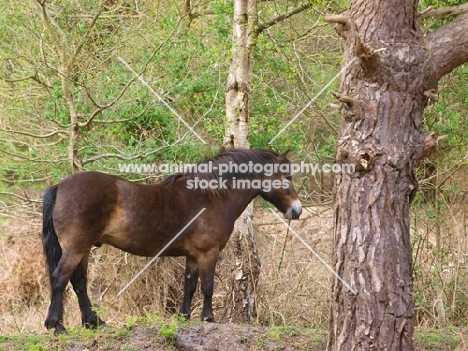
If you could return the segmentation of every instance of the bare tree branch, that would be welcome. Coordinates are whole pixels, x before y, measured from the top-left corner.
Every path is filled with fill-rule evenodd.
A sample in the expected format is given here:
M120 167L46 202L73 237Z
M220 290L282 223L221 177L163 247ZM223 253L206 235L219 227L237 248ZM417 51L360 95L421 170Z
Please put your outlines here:
M116 102L118 102L134 81L135 81L136 77L133 77L129 79L125 85L121 90L114 100L104 105L101 105L97 102L95 100L86 85L83 85L84 88L86 92L87 96L96 108L103 110L108 109L113 106ZM146 65L145 68L146 70Z
M48 175L43 177L38 178L34 178L32 177L28 179L15 179L14 181L10 179L2 178L0 180L1 182L8 183L16 183L14 184L20 183L24 183L41 182L45 181L51 178L52 177Z
M132 161L138 159L144 158L156 153L162 150L173 146L177 144L180 140L177 140L177 141L169 145L164 146L154 149L151 151L145 153L141 153L136 155L125 155L114 153L101 154L82 161L82 166L89 163L94 162L98 160L112 158L114 158L126 161Z
M27 157L23 155L19 154L15 154L2 149L0 149L0 153L3 153L9 156L20 159L25 160L29 162L45 163L49 164L56 163L61 163L67 161L67 158L63 159L61 158L53 160L51 159L43 159L39 157L33 158Z
M86 122L78 123L79 128L80 127L86 127L90 125L97 115L101 114L104 110L111 108L114 104L118 102L130 86L132 82L137 78L133 77L129 80L128 80L126 84L120 92L115 99L105 105L99 105L94 99L91 94L86 85L83 85L84 88L86 92L87 96L90 100L96 107L96 109L91 115Z
M192 5L191 0L185 0L184 2L183 9L182 18L188 18L188 24L186 25L190 26L191 21L195 19L204 15L213 15L216 13L212 10L207 9L201 12L193 12L192 10L193 6ZM195 4L198 6L201 4Z
M256 31L257 34L261 33L261 32L277 23L286 19L307 9L311 7L312 7L312 3L308 3L301 5L294 8L289 11L279 15L271 19L270 20L259 25Z
M46 4L45 6L46 1L45 0L39 1L41 0L36 0L37 4L39 4L39 6L41 10L42 20L45 30L47 31L51 38L54 45L63 49L63 38L58 38L55 33L52 29L51 25L51 21L47 11ZM61 35L64 33L60 33Z
M425 19L431 17L445 17L463 14L463 13L468 12L468 3L465 3L465 4L454 6L440 8L434 9L431 7L425 10L419 14L419 18L421 19Z
M428 34L426 38L431 57L430 61L431 67L426 78L428 82L428 89L436 87L439 79L450 72L457 67L468 61L468 33L468 13L461 15L451 22Z
M86 122L80 122L78 123L78 127L82 128L90 125L97 115L101 114L104 109L105 108L98 108L93 111L93 112Z
M50 133L41 135L29 133L28 132L13 130L1 129L1 131L8 133L17 134L31 137L36 138L48 138L55 135L63 133L67 133L68 132L58 130L51 132Z
M27 80L32 79L36 76L32 75L29 75L29 76L18 78L9 78L2 76L0 76L0 80L1 79L5 81L10 83L14 83L23 81Z
M89 36L93 30L98 19L102 11L103 5L101 0L99 3L98 8L85 34L69 60L68 65L69 66L73 65L74 62L78 56L83 47L84 44Z
M12 197L19 199L24 202L33 203L42 203L42 200L38 199L33 199L31 198L26 194L25 193L26 197L24 197L14 193L1 191L0 194L0 195L4 195Z
M334 23L338 23L343 25L347 25L350 17L342 14L338 14L340 15L329 15L325 16L325 22Z
M109 124L126 122L137 119L147 112L148 109L154 106L154 104L147 104L143 110L139 113L136 115L125 119L111 120L97 120L96 123Z
M43 143L39 145L34 145L34 149L42 148L45 147L49 147L57 145L61 142L67 138L64 137L60 137L55 141L47 143ZM11 143L13 142L19 145L25 146L27 147L31 147L31 144L32 143L19 140L11 140L0 138L0 142L5 143Z

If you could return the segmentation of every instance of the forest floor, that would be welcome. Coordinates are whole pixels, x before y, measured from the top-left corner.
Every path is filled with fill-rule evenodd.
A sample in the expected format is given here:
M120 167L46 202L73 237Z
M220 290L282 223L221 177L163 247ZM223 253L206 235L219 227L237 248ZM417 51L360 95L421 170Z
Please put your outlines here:
M289 350L326 351L327 332L322 330L306 330L293 327L274 327L244 326L232 324L219 324L195 322L165 321L137 321L130 318L124 327L118 328L108 326L97 330L88 330L80 328L70 328L68 334L57 337L52 334L22 334L6 336L0 336L0 350L9 351L17 350L34 351L58 350L63 351L92 351L105 350L128 351L146 350L159 351L179 350L184 351L219 351ZM468 350L468 328L449 328L438 330L416 330L415 337L415 351L454 351Z

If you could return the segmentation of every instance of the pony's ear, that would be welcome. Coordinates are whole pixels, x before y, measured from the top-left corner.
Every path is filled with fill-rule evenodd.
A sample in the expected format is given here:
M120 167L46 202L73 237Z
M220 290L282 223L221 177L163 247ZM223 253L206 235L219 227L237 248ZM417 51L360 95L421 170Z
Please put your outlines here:
M290 149L288 149L280 155L279 156L278 158L281 159L287 159L287 156L290 151Z

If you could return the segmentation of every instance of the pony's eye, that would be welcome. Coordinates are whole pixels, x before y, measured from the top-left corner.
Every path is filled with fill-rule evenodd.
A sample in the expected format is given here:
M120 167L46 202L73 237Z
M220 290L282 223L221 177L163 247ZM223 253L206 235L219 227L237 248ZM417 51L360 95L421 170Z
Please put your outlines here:
M291 182L292 180L292 176L291 175L284 177L289 181Z

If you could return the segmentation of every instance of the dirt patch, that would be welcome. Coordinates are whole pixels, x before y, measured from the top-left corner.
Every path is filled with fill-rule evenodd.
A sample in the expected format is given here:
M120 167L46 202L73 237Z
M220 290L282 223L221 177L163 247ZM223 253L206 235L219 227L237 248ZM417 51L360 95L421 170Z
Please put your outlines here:
M165 351L170 350L170 342L163 337L159 336L158 329L150 327L137 327L131 332L120 332L117 329L107 334L104 329L102 334L84 342L74 342L73 338L67 341L68 347L57 347L57 350L75 351L114 350L121 351L134 350Z
M276 329L261 327L251 327L228 324L205 324L203 325L190 327L179 332L176 338L175 343L176 349L182 351L212 351L225 350L236 351L259 350L299 350L322 351L326 349L326 338L324 334L320 332L314 332L316 335L300 333L297 330L289 328Z
M297 350L324 351L326 347L326 333L318 332L314 335L300 333L292 329L275 330L270 328L241 326L230 324L205 324L197 326L193 326L179 330L175 337L162 337L156 328L150 328L138 327L127 337L112 341L105 334L84 342L69 342L70 347L64 349L68 351L99 350L107 349L120 351L131 350L165 351L170 350L191 351L224 351L283 350L290 351Z

